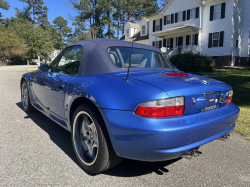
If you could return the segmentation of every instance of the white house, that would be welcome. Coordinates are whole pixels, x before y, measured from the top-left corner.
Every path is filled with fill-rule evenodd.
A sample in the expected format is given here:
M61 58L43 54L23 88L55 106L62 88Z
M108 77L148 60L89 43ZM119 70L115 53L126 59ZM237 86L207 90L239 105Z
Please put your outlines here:
M250 55L250 6L250 0L170 0L169 4L165 7L149 17L143 18L139 24L140 26L140 36L146 32L148 35L148 43L144 43L160 48L165 46L168 50L168 53L171 54L188 51L200 52L202 54L213 57L217 65L229 66L232 65L250 65L249 57ZM125 40L136 38L135 35L129 35ZM138 38L135 42L141 42Z
M141 21L142 22L138 23L127 22L125 26L125 32L121 39L122 40L128 41L132 41L132 40L138 43L146 44L149 45L149 21L148 19L144 17Z

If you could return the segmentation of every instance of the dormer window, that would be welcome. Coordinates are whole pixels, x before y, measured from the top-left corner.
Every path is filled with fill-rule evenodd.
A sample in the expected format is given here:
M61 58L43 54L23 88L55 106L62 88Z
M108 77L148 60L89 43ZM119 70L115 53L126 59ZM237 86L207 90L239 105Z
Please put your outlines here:
M127 29L126 32L126 37L129 38L129 29Z
M146 35L146 26L144 24L142 27L142 35Z
M155 31L160 31L160 20L155 20Z

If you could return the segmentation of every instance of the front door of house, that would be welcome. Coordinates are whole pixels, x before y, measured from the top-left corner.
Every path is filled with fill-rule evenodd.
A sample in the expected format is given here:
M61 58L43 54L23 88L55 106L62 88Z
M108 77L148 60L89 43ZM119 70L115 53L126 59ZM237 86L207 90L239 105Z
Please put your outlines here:
M178 37L178 40L176 36L176 42L177 46L182 46L183 44L183 37Z

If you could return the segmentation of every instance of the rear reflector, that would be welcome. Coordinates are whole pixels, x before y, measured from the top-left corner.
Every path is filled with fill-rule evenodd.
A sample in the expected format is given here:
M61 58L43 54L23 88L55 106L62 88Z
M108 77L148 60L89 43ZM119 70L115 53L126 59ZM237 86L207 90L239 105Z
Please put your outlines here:
M183 76L188 77L189 75L190 74L182 73L170 73L165 75L170 76Z
M226 104L227 105L231 103L233 95L233 90L230 90L228 93L228 98Z
M157 118L162 117L179 116L184 114L184 97L176 97L178 98L174 98L159 100L151 101L144 103L141 104L136 108L135 113L137 115L145 117L152 117Z

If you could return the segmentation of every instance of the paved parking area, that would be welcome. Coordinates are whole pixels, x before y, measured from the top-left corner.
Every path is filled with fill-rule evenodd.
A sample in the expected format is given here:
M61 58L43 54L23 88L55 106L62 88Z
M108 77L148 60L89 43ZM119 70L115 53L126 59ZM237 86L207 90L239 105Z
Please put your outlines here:
M238 186L250 186L250 143L238 135L233 134L229 140L224 142L217 140L201 147L202 155L192 160L180 159L169 161L153 163L135 161L124 159L120 165L115 168L98 175L89 175L81 169L77 163L71 144L70 133L52 121L42 114L38 112L27 114L21 109L19 80L21 76L29 66L13 66L11 67L0 67L0 186Z

